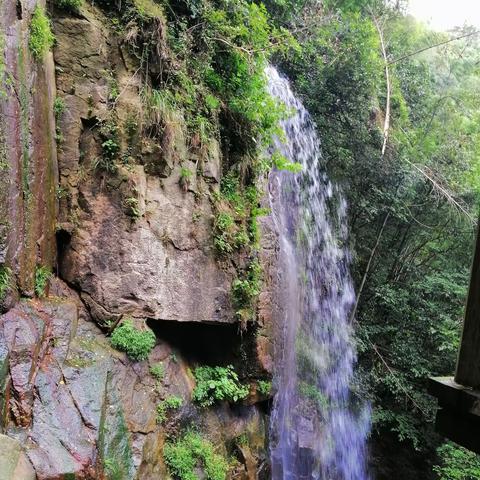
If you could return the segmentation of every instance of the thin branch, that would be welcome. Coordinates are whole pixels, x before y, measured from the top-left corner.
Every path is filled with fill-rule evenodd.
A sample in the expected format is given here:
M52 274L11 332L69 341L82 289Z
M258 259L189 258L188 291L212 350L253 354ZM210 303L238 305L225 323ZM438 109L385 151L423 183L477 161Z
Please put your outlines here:
M383 232L385 228L390 215L389 211L385 216L381 227L377 236L376 242L373 248L372 248L370 256L359 288L357 294L356 298L355 303L351 312L349 322L352 323L356 313L361 295L369 272L371 267L372 262L378 248Z
M437 192L446 199L448 203L449 203L455 207L460 211L469 219L472 224L476 224L476 222L470 214L463 205L462 205L454 198L452 193L450 192L438 182L434 179L432 175L429 175L426 171L407 159L404 160L410 164L413 168L423 175L432 185Z
M478 30L473 32L449 39L450 40L443 41L433 45L428 46L416 51L410 53L396 59L394 59L388 62L389 65L396 63L431 49L450 43L454 41L473 36L480 33L480 30Z
M382 54L385 64L385 72L387 93L386 97L385 120L384 119L383 138L384 136L383 143L381 153L382 158L384 157L386 149L388 138L390 122L390 115L391 93L391 84L390 79L389 64L384 39L383 32L375 16L373 16L373 19L378 32L381 44Z
M428 418L429 416L426 411L422 408L410 394L398 379L395 373L378 350L377 346L375 345L367 338L367 340L384 365L392 376L400 390L402 390L406 396L412 403L424 416Z

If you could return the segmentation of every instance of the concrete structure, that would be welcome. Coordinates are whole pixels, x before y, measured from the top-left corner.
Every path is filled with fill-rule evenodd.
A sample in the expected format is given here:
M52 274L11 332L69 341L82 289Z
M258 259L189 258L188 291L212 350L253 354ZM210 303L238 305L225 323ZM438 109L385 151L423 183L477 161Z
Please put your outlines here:
M438 399L439 407L436 419L436 428L439 433L459 444L480 454L480 235L477 231L477 240L471 275L470 285L467 303L462 337L455 377L438 377L429 379L429 392Z

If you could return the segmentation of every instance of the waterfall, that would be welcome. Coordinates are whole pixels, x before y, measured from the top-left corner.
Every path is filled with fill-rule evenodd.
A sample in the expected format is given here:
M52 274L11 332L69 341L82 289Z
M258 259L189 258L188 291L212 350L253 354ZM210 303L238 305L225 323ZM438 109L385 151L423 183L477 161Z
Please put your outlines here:
M277 390L271 417L271 455L273 480L317 479L322 480L366 480L366 439L370 425L368 408L353 400L350 393L356 356L349 317L355 298L352 282L349 272L349 253L345 246L347 237L346 202L337 186L330 181L323 169L320 142L310 115L292 91L288 81L272 67L267 67L268 88L271 95L286 105L292 116L282 122L285 138L275 140L275 147L290 161L300 163L303 168L300 174L281 171L272 172L269 179L269 201L280 240L281 276L279 291L282 337L277 354L277 370L275 374Z

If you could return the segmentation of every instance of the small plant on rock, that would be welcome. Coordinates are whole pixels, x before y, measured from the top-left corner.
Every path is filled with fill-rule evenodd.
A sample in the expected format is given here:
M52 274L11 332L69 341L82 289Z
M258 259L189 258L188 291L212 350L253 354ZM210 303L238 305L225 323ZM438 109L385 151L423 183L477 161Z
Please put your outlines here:
M174 410L178 410L183 404L183 399L178 396L169 396L164 400L157 405L157 423L162 424L167 418L167 412Z
M56 97L54 101L53 108L54 114L57 121L60 116L65 110L65 103L62 97Z
M192 171L188 168L182 167L181 169L179 183L183 191L187 192L191 182L193 175Z
M196 381L196 386L193 392L193 400L198 403L203 407L210 406L217 401L225 400L231 402L236 402L247 397L250 389L239 382L238 376L231 365L225 367L213 367L205 366L197 367L194 372L194 376Z
M137 219L141 217L141 212L140 212L138 199L134 197L129 197L124 200L124 205L126 210L126 214L134 219Z
M5 297L12 284L12 272L10 268L5 266L0 266L0 301L2 301Z
M32 16L30 26L29 49L33 56L37 60L41 60L54 44L55 38L51 30L50 21L43 8L38 5L36 5Z
M39 297L44 297L46 293L46 289L48 284L49 279L51 278L52 274L49 268L44 266L37 266L35 273L35 282L34 286L35 294Z
M151 375L158 381L162 381L165 375L165 368L163 364L164 363L159 362L152 365L151 365L149 370Z
M147 359L149 354L155 345L156 341L155 335L150 329L142 330L135 327L131 319L127 319L112 332L111 341L112 346L118 350L123 351L133 360L140 361Z
M167 441L164 448L164 458L170 473L175 478L181 480L195 480L199 478L203 478L207 480L226 480L228 471L228 463L224 457L215 452L213 445L199 434L195 432L189 431L182 437L174 441ZM202 475L200 477L198 473L198 469L202 469Z
M258 391L261 395L265 396L269 396L271 393L272 387L272 383L273 382L269 381L260 380L257 384Z
M250 264L244 277L235 279L232 284L232 293L234 306L237 314L242 321L247 320L253 316L255 302L260 292L262 269L259 262L256 258Z

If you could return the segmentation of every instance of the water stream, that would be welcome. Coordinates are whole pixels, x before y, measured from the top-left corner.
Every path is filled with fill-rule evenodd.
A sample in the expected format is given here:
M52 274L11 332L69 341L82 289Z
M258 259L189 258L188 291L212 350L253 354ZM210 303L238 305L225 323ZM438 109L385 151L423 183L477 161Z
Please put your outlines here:
M366 438L369 428L369 411L361 402L352 401L351 386L356 358L349 316L355 297L349 270L349 251L344 247L347 237L346 202L337 186L330 181L323 169L320 142L310 115L292 91L288 81L272 67L266 69L270 93L286 105L295 114L283 122L285 137L284 141L276 140L276 147L291 161L300 163L303 167L302 174L274 171L269 178L270 204L279 235L282 275L279 295L282 314L282 342L279 346L276 377L277 389L271 420L272 480L366 480Z

